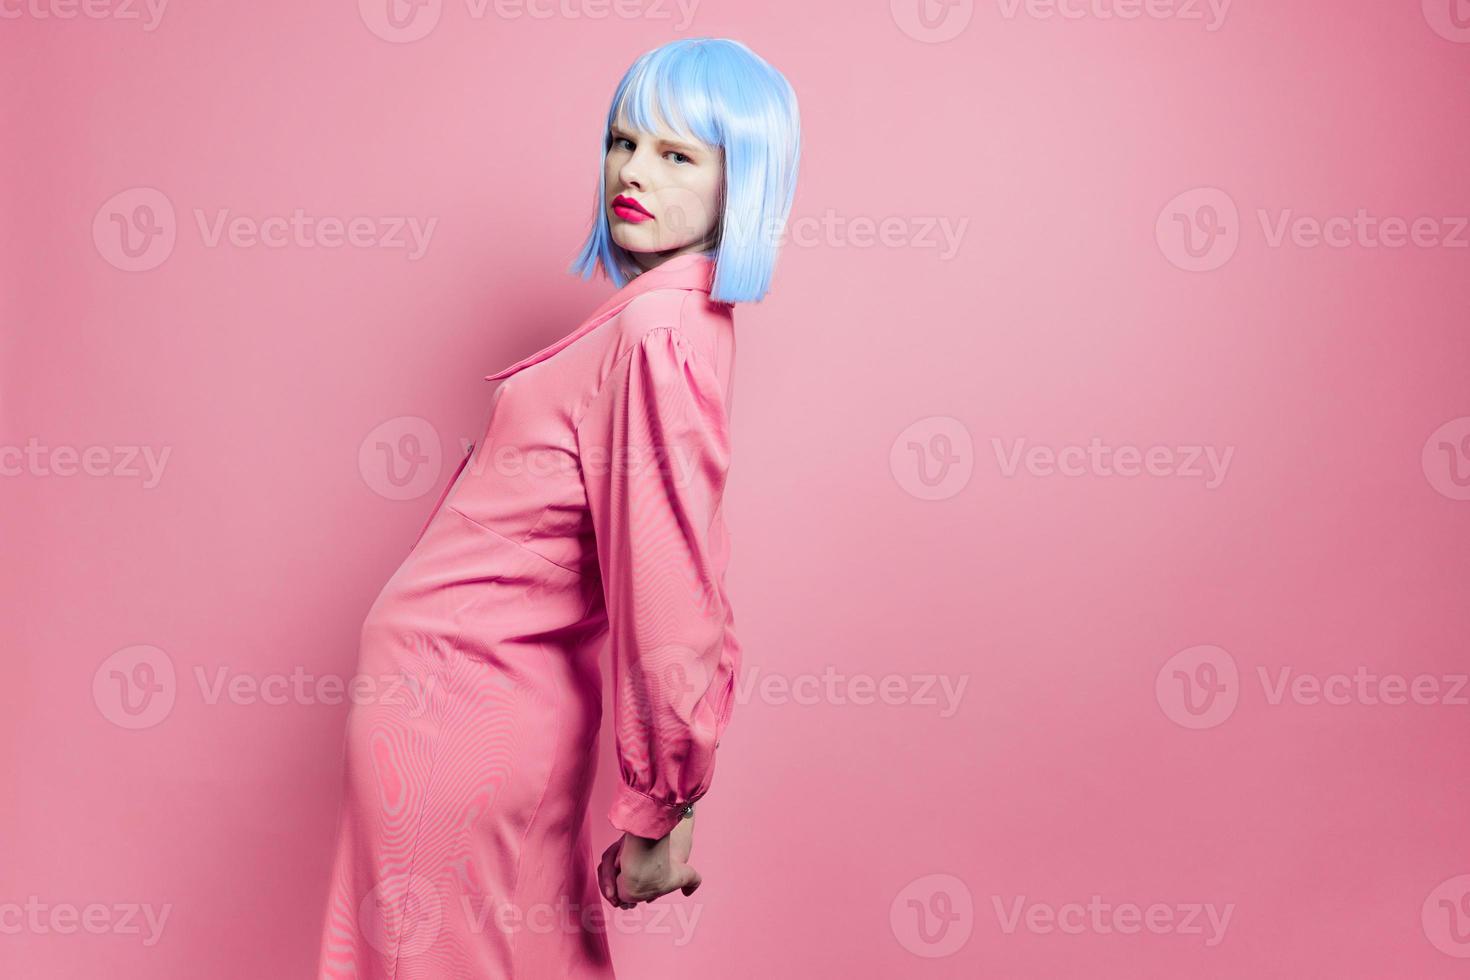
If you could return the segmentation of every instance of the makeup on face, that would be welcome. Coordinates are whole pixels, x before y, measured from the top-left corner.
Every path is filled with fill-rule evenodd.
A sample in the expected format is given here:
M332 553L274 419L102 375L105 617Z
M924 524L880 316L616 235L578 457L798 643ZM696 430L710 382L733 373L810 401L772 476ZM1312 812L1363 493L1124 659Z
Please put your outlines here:
M652 214L637 200L626 195L620 194L612 201L611 207L615 215L624 220L634 223L639 223L653 219Z
M655 131L640 130L615 122L608 128L604 190L607 218L614 243L632 253L662 253L699 246L714 240L719 222L720 194L723 182L723 156L719 147L707 146L661 126Z

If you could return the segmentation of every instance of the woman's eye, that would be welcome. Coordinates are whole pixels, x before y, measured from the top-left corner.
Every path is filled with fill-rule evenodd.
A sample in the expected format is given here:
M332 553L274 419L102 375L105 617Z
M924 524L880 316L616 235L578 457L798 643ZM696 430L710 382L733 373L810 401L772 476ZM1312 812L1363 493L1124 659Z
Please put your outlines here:
M631 150L633 147L632 141L623 137L613 137L613 146L616 147L621 148L620 144L628 144L627 148Z
M676 158L675 163L692 163L692 159L685 155L677 151L669 151Z

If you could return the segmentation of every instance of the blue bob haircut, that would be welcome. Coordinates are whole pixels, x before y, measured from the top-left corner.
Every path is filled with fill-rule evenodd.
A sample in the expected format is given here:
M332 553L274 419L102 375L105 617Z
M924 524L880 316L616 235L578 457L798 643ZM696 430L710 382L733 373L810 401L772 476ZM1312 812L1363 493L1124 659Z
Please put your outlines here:
M728 39L688 38L667 43L642 55L628 70L616 89L601 138L602 168L598 174L594 224L570 271L586 280L598 266L619 289L642 270L628 252L612 240L608 223L603 175L610 143L608 130L621 118L639 131L654 132L666 127L680 136L724 149L724 178L716 246L706 253L716 264L711 299L726 303L760 301L768 291L782 233L791 210L800 158L799 112L794 90L781 74L742 43Z

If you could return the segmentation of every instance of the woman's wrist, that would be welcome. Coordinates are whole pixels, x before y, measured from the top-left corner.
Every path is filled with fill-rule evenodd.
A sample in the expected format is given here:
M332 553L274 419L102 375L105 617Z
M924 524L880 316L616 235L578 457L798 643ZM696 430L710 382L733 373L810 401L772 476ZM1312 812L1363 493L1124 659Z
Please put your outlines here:
M644 837L630 832L625 832L625 836L638 844L646 850L652 850L662 844L667 844L678 824L663 837L657 838ZM680 812L680 824L687 820L692 820L694 813L694 806L692 802L685 805Z

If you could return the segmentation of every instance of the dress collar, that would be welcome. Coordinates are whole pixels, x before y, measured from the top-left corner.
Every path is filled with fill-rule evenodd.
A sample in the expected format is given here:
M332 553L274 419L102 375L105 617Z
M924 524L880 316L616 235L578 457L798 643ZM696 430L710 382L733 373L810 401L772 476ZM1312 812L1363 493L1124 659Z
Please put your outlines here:
M638 295L659 288L673 288L711 292L714 264L713 259L703 253L693 252L674 257L628 281L602 304L572 332L539 351L493 374L485 376L483 380L499 380L552 356L571 344L614 315Z

